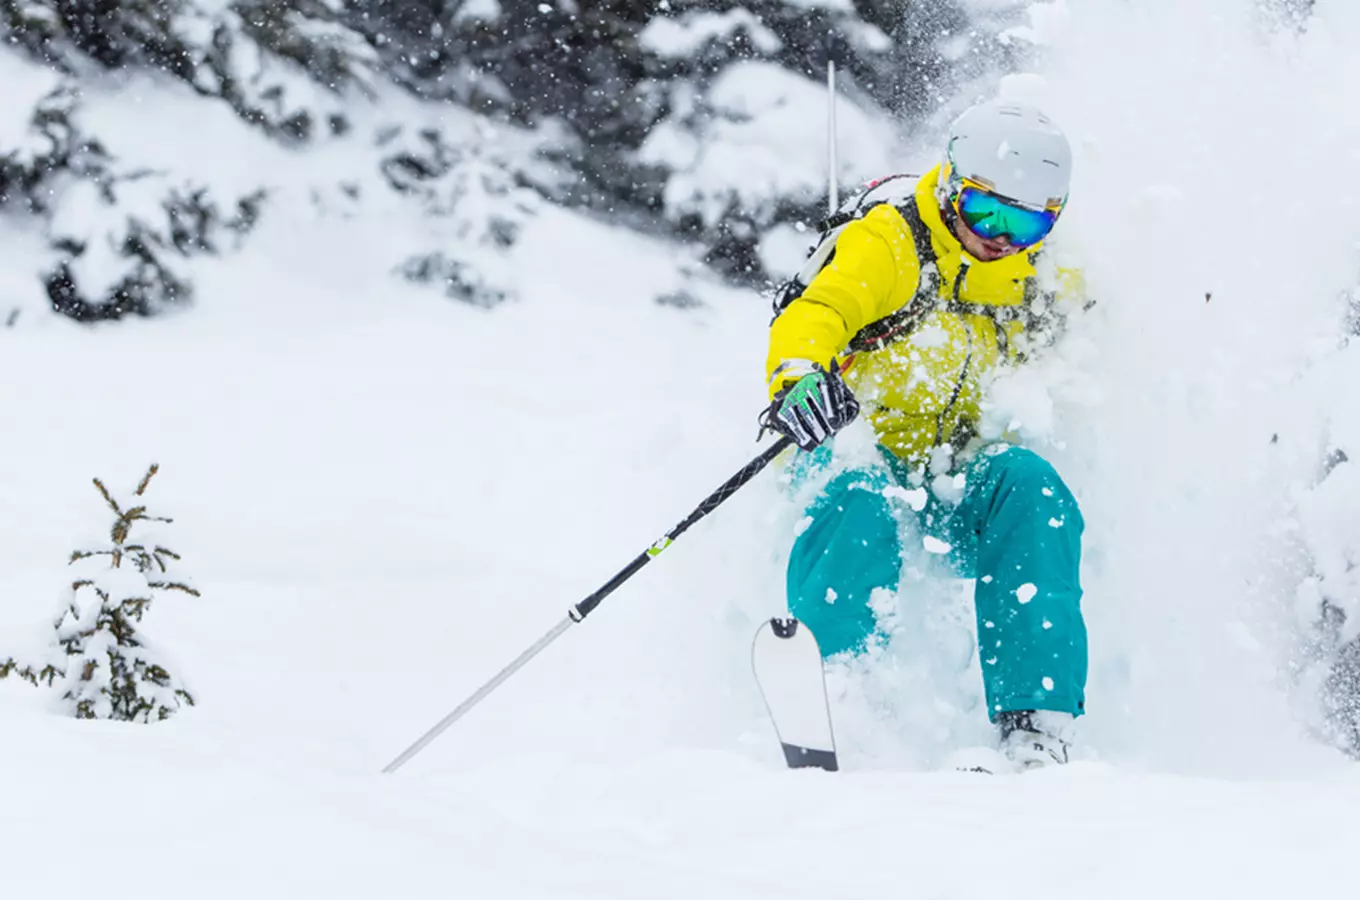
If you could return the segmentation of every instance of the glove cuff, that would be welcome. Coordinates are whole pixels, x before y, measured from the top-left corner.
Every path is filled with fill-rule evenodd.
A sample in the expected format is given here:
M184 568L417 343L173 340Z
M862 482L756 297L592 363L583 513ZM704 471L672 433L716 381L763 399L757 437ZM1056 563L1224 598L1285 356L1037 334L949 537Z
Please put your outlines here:
M790 384L810 374L820 371L825 371L823 367L812 361L804 359L790 359L781 362L771 373L768 383L769 394L772 399L783 389Z

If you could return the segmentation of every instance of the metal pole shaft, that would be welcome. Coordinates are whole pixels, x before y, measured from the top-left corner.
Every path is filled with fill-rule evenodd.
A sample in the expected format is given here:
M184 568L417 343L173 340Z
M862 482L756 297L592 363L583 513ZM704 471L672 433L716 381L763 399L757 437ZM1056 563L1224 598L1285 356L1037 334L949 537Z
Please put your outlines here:
M637 557L605 584L575 606L570 614L577 621L581 621L595 609L603 600L635 574L639 570L662 553L689 528L714 510L748 482L794 442L788 437L782 437L773 444L710 494L694 511Z
M689 515L637 557L605 584L572 608L564 619L386 766L382 772L393 773L480 702L574 624L582 621L608 596L668 547L690 527L715 509L753 478L794 442L789 437L781 437L708 496Z
M828 185L828 214L833 215L837 212L839 205L837 128L836 113L836 70L834 60L829 60L827 72L828 90L828 160L829 164Z
M428 745L440 734L454 723L572 626L577 621L568 616L535 643L427 732L381 770L386 774L393 773Z

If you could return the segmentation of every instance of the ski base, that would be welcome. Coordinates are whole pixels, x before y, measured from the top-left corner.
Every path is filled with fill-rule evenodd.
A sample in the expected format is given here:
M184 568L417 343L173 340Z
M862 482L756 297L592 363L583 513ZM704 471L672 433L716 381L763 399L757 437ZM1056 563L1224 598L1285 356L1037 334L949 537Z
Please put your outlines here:
M763 623L757 631L752 648L752 665L759 687L779 739L787 765L791 768L817 768L833 772L839 770L825 686L821 653L814 636L804 624L793 618L775 618Z

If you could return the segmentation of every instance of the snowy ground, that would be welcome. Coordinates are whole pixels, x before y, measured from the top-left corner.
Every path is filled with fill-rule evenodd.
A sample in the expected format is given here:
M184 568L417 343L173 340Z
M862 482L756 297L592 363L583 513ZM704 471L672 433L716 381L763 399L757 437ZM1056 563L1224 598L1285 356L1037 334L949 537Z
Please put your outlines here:
M783 771L746 664L754 622L781 609L780 554L793 519L770 475L747 488L395 777L378 769L753 455L767 309L760 297L690 280L705 309L675 310L651 299L685 284L681 251L545 209L517 249L523 301L485 313L389 277L419 223L380 217L315 220L307 203L279 204L245 254L199 270L199 305L186 315L87 330L55 319L0 333L0 398L9 437L0 478L0 651L37 650L62 590L65 556L105 521L91 476L131 484L154 459L164 467L150 494L176 519L175 544L204 597L163 600L148 616L147 632L174 653L201 706L156 728L70 721L47 714L40 692L0 682L0 892L6 896L217 897L826 897L1264 897L1337 895L1357 838L1360 771L1309 739L1286 699L1288 561L1280 518L1309 459L1306 436L1269 438L1292 421L1290 379L1334 344L1335 296L1354 280L1353 186L1340 183L1341 207L1318 229L1318 205L1252 190L1272 170L1287 182L1310 157L1355 153L1360 123L1310 117L1349 76L1350 12L1318 3L1339 22L1302 48L1259 50L1250 15L1202 13L1164 0L1138 7L1104 1L1046 20L1053 40L1047 85L1026 84L1076 136L1084 167L1069 220L1101 303L1064 356L1008 395L1081 493L1090 524L1087 581L1094 670L1081 762L1061 771L992 779L931 771L958 735L957 709L943 712L910 660L896 659L836 707L848 770L837 775ZM1093 48L1158 39L1167 64L1124 80ZM1265 233L1283 255L1242 251ZM1235 225L1230 231L1195 218L1205 208Z

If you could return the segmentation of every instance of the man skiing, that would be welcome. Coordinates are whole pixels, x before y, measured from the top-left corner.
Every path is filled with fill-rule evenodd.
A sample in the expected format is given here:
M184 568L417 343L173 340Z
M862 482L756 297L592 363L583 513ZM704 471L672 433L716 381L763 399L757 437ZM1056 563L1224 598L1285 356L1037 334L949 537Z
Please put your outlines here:
M1088 649L1078 581L1083 517L1070 490L1049 463L1028 449L978 437L982 396L991 373L1016 362L1053 331L1063 276L1041 260L1043 244L1067 201L1072 156L1065 135L1041 112L1020 104L992 100L969 109L952 124L944 161L921 178L904 205L879 204L843 229L830 261L771 324L767 368L771 401L763 421L798 444L795 470L822 473L829 479L810 507L787 564L788 610L812 630L825 656L861 652L884 637L870 602L875 591L897 592L903 567L929 546L961 577L974 577L980 657L989 716L999 729L1004 753L1020 768L1067 762L1070 725L1083 712ZM862 410L878 438L873 460L834 460L828 440Z

